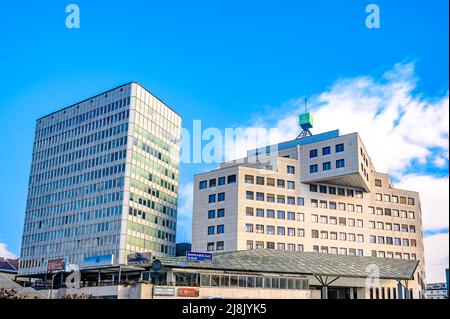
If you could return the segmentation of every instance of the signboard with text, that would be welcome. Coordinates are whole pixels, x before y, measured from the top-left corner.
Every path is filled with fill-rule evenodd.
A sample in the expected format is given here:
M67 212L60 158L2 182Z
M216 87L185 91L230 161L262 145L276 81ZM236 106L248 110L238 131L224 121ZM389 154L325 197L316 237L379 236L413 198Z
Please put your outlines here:
M93 267L107 265L112 265L114 259L112 254L108 255L96 256L89 257L85 257L83 261L83 267Z
M174 296L175 294L175 288L156 287L155 287L153 289L153 295L158 296Z
M59 258L61 259L58 259L48 260L47 265L47 271L49 272L56 271L60 271L65 270L66 263L65 259Z
M187 253L186 251L186 256L187 260L192 261L199 261L212 260L212 254L210 253L196 252L188 251Z
M145 253L139 253L129 254L127 257L127 263L130 264L146 264L151 263L151 252L147 252Z
M198 297L199 295L199 289L197 288L178 288L178 293L176 294L180 297Z

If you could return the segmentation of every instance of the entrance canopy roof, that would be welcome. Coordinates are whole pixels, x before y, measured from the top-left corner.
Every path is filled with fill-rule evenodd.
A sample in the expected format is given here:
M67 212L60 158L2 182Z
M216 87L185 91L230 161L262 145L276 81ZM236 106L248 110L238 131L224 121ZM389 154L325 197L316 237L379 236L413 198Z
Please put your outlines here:
M212 260L191 261L184 257L170 257L161 259L162 267L181 268L202 269L230 271L261 272L306 275L348 277L359 278L376 277L382 279L407 280L412 279L419 262L415 260L394 259L356 256L328 254L309 252L297 252L277 250L251 250L217 253L213 255Z

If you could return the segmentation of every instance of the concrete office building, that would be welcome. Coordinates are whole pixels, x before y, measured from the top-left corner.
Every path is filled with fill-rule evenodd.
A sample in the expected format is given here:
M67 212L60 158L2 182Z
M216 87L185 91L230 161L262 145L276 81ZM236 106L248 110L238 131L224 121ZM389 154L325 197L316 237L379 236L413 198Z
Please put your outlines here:
M413 298L425 298L425 281L421 205L418 192L395 188L388 175L376 171L358 133L342 135L337 130L316 135L302 133L299 138L272 146L248 151L246 158L224 163L217 169L195 176L193 206L192 250L209 252L262 249L315 252L346 255L371 256L382 258L415 259L420 261L412 287Z
M38 119L36 125L20 262L20 274L46 272L49 260L62 259L66 262L81 265L88 259L102 263L115 264L126 263L127 255L136 252L151 252L153 256L159 257L175 255L177 204L181 126L181 117L151 93L136 83L128 83Z

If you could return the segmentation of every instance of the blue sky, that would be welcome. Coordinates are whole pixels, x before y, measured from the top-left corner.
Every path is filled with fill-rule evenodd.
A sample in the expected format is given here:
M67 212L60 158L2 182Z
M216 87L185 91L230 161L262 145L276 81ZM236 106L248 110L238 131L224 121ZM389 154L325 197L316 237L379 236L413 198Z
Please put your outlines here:
M220 128L252 125L255 118L265 117L267 125L276 125L286 110L295 110L294 99L306 96L316 96L331 91L337 80L348 78L369 77L383 82L383 75L397 63L414 63L414 77L419 79L410 94L419 100L432 102L448 95L449 64L448 19L448 1L378 1L324 1L169 1L74 1L81 10L81 29L68 30L65 25L65 8L70 1L43 1L3 2L0 12L1 51L0 56L0 136L2 148L0 171L0 243L6 244L9 251L19 254L35 121L38 117L128 81L137 81L162 99L183 116L183 125L189 129L194 119L202 119L202 126ZM404 174L419 174L439 178L448 176L448 148L433 145L429 149L432 154L442 153L440 165L433 165L430 156L425 161L412 157L411 164L401 168ZM365 6L370 3L378 4L381 11L381 29L365 28ZM202 164L182 164L181 185L188 185L194 174L209 167ZM180 229L178 238L189 237L190 230ZM448 233L448 224L430 233Z

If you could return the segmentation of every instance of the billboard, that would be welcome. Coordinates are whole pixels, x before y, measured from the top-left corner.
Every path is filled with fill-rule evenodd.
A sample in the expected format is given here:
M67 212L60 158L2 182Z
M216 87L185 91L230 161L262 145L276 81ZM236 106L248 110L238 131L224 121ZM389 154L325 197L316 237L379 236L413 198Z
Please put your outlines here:
M130 264L147 264L151 263L152 257L151 252L147 252L143 253L139 253L129 254L127 257L127 263Z
M61 258L59 259L48 260L47 265L47 271L49 272L56 271L60 271L65 270L66 262L66 260Z
M207 253L197 252L188 251L187 253L186 251L186 256L187 260L193 261L197 261L212 260L212 255L211 253Z
M178 294L176 294L180 297L198 297L199 295L199 289L197 288L178 288Z
M85 257L83 260L83 267L91 267L107 265L112 265L114 257L112 253L108 255L95 256L89 257Z

